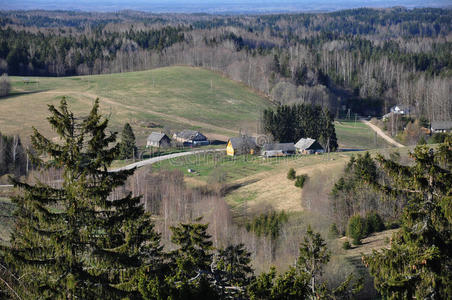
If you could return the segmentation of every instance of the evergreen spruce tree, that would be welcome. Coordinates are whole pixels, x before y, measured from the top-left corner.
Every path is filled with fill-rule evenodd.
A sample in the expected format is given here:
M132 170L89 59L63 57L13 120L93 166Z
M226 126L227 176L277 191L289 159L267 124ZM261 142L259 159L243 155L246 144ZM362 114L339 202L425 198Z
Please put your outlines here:
M88 117L77 118L69 110L64 97L58 109L52 105L48 107L51 113L48 119L58 136L60 142L55 142L43 136L35 128L31 140L37 155L32 158L41 169L59 168L64 176L59 188L39 181L33 185L13 179L14 185L22 191L21 195L12 199L17 207L15 218L16 225L12 234L10 247L4 247L3 252L7 262L28 286L19 291L22 299L114 299L138 296L137 283L140 272L152 272L155 263L160 257L159 235L154 232L153 225L141 206L139 197L132 197L131 192L121 199L111 199L109 196L114 189L123 185L128 176L134 173L134 169L111 173L108 168L119 152L119 145L114 145L116 133L106 133L108 120L101 117L97 99ZM42 159L43 154L47 155L46 159Z
M384 249L363 257L364 262L369 268L371 274L374 278L376 288L386 299L452 299L452 172L452 139L449 139L436 150L430 149L426 146L418 146L411 155L414 160L413 165L405 166L379 155L377 160L392 180L390 184L383 185L376 182L372 183L380 190L391 196L405 196L409 201L404 210L401 229L393 236L390 249Z
M238 245L231 245L223 249L218 249L217 260L217 267L224 275L222 279L223 281L227 282L229 286L242 287L246 287L250 282L253 278L253 270L250 265L251 261L251 254L245 249L243 243Z
M137 156L137 151L135 135L134 136L133 130L129 123L126 123L124 126L121 137L119 159L129 159L133 158Z

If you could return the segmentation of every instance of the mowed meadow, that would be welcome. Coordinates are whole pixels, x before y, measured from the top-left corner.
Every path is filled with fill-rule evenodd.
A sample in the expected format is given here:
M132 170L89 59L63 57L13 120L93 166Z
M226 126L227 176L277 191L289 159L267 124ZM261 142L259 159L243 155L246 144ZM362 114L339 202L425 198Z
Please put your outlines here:
M202 130L213 138L226 139L230 136L237 134L239 130L255 131L261 110L271 105L270 101L243 85L228 79L216 73L200 68L177 66L144 71L103 75L68 77L10 77L13 92L7 97L0 98L0 130L6 134L19 134L27 137L32 133L32 125L46 134L52 133L45 119L48 115L47 104L58 104L62 96L66 96L71 108L75 114L86 113L95 99L99 97L102 113L110 117L111 121L110 126L115 130L120 130L126 121L132 124L139 142L143 142L152 127L156 127L160 130L166 129L175 130L186 128Z

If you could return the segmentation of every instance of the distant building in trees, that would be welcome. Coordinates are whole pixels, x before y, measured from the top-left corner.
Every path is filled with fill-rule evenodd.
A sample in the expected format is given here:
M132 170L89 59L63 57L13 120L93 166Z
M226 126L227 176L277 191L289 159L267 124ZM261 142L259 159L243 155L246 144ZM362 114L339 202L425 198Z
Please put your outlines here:
M184 130L182 131L174 134L173 137L176 141L184 144L185 145L192 145L197 146L206 145L210 144L206 136L201 133L197 131L191 130Z
M412 111L412 109L408 106L401 105L397 105L393 107L391 107L390 112L396 114L405 115L409 115Z
M146 147L152 147L165 148L169 147L171 143L171 139L165 134L164 133L152 132L148 137Z
M295 147L299 153L305 154L324 153L324 149L315 139L307 138L301 138L295 145Z
M257 152L258 148L255 137L251 137L244 135L245 136L238 137L234 137L229 139L226 150L227 151L227 155L231 156L247 154L254 154Z
M261 155L265 157L269 157L284 156L293 155L296 153L296 149L294 143L274 143L272 144L264 144L261 151Z
M452 132L452 121L434 121L432 122L431 123L431 131L432 133L443 132Z

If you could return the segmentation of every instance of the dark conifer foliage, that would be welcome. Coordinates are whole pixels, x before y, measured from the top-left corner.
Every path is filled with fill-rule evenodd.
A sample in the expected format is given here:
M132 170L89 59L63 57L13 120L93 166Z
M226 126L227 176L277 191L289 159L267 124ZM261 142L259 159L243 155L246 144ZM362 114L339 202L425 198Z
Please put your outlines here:
M134 136L133 130L129 123L125 123L122 133L120 145L120 149L119 158L122 159L128 159L133 158L137 156L137 151L135 135Z
M389 299L450 299L452 295L452 222L452 140L449 138L435 150L430 149L426 146L418 146L411 155L414 161L413 165L405 166L379 155L377 160L392 181L382 184L373 181L374 186L389 196L401 195L410 200L404 210L401 230L394 235L392 239L391 248L373 253L364 257L364 261L375 281L375 286L382 296Z
M63 182L57 187L40 182L34 185L14 180L14 184L22 193L13 200L17 207L16 216L16 224L11 240L11 246L5 249L6 260L28 286L20 290L22 299L114 299L138 296L137 284L140 271L152 272L155 262L160 256L159 235L153 230L153 225L141 206L139 197L133 197L130 193L119 199L111 199L109 196L114 189L123 185L128 176L132 175L135 170L127 170L113 173L108 171L108 167L118 154L119 146L114 144L116 137L116 133L107 133L108 120L101 117L97 99L88 117L75 117L63 98L59 107L49 106L51 114L48 120L58 135L59 141L55 142L45 137L35 130L31 140L36 153L33 158L41 169L52 168L60 168L63 173Z
M326 108L324 111L321 106L315 105L296 104L291 106L285 105L278 106L276 110L268 109L264 110L263 115L263 126L265 131L273 136L274 139L280 142L296 142L302 138L311 138L319 140L323 147L328 151L335 151L338 147L334 124L334 119Z

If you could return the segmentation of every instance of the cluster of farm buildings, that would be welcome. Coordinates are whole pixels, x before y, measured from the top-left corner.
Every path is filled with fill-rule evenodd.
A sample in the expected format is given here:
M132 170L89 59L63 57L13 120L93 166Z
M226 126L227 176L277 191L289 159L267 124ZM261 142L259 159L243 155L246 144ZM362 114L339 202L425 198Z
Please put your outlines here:
M238 137L233 137L229 139L226 148L227 155L232 156L248 154L259 154L265 157L272 157L293 155L297 153L302 154L313 154L324 153L324 148L315 139L307 138L302 138L295 143L274 143L264 142L260 143L258 138L245 135L242 135ZM198 131L190 130L184 130L174 134L172 139L164 133L153 132L148 136L146 147L168 148L175 144L186 146L200 146L207 145L210 143L206 136Z

